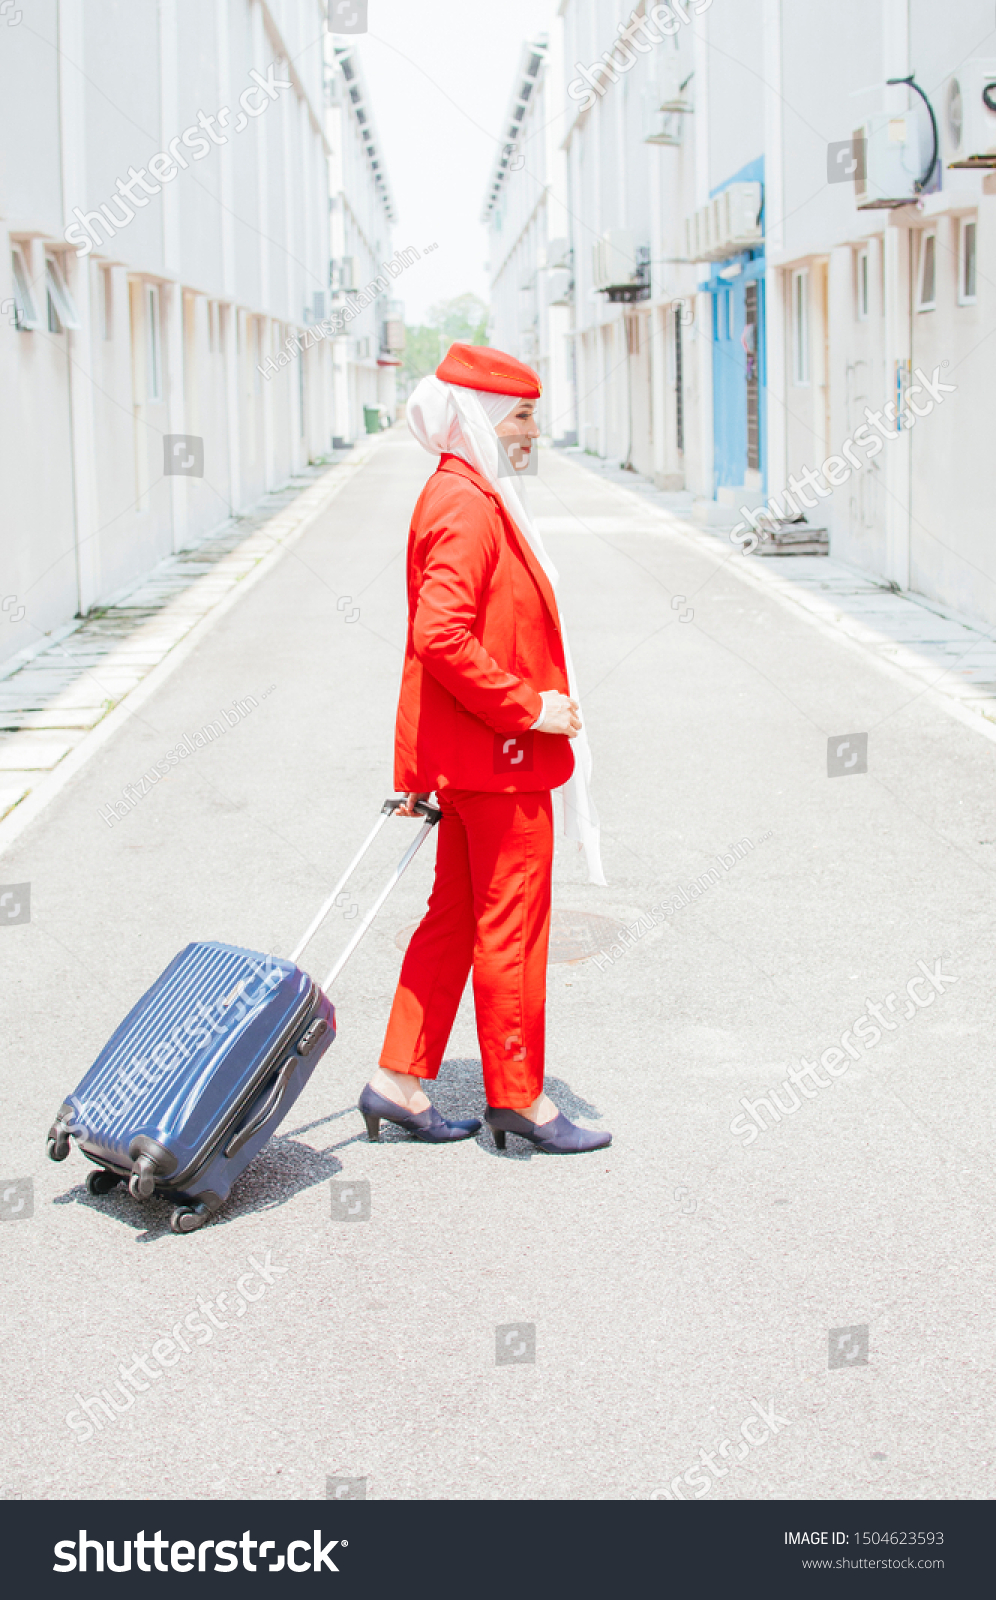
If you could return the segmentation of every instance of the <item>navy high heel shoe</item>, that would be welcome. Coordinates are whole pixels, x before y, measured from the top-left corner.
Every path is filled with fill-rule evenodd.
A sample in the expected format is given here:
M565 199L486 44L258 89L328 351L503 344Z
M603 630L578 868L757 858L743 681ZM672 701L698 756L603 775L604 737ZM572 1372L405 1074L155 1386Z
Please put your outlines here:
M607 1147L611 1142L611 1133L585 1129L573 1124L561 1112L551 1121L539 1126L510 1108L494 1108L489 1105L486 1110L485 1120L493 1134L498 1150L506 1149L506 1133L513 1133L527 1139L539 1149L549 1154L563 1154L578 1153Z
M450 1142L471 1137L482 1127L479 1119L447 1122L433 1105L418 1113L409 1112L396 1102L380 1094L367 1084L360 1095L358 1108L363 1116L371 1142L379 1142L381 1120L388 1121L404 1129L422 1142Z

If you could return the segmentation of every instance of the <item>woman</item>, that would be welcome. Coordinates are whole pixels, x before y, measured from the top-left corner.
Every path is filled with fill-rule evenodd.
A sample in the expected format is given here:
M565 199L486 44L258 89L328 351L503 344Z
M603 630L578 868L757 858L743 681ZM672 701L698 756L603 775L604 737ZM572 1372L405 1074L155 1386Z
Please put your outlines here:
M408 631L396 728L395 784L408 798L397 814L410 816L416 800L435 790L440 808L435 881L425 916L408 946L377 1071L358 1102L372 1140L385 1119L432 1143L467 1138L479 1131L480 1121L447 1122L424 1095L420 1079L435 1079L471 967L487 1101L486 1119L501 1150L510 1131L550 1153L575 1153L607 1146L612 1136L574 1126L543 1092L546 982L553 840L552 790L563 789L566 834L585 845L591 880L602 884L597 817L586 792L590 761L554 591L557 575L529 518L513 474L526 466L539 431L534 414L541 387L534 371L497 350L453 344L436 372L418 385L407 405L408 424L420 444L441 459L415 507L407 551Z

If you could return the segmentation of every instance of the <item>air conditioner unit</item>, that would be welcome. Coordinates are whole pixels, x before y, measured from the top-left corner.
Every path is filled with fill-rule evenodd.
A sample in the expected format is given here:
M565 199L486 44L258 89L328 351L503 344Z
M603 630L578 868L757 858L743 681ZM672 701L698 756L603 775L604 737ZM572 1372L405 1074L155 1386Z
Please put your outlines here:
M572 303L573 277L570 268L561 267L548 272L546 279L546 299L548 305L566 306Z
M685 221L686 255L693 260L722 260L743 250L756 248L763 244L763 230L759 220L762 203L762 186L758 181L730 185Z
M725 194L713 198L705 209L704 241L707 252L710 258L718 259L728 253L724 248L724 232Z
M323 321L325 316L325 295L323 291L313 291L311 305L305 305L303 320L306 325Z
M680 117L670 110L662 110L658 105L659 91L651 87L644 89L642 97L642 143L676 146L682 144L682 126Z
M545 256L545 267L552 269L566 267L570 265L571 248L569 238L559 236L547 241Z
M704 209L700 209L685 219L685 255L690 260L697 261L706 259L705 244L704 236L700 238L703 230L702 225L706 214Z
M613 287L631 284L636 280L636 249L632 232L628 230L612 230L603 235L593 246L593 278L596 291L603 291Z
M351 256L343 256L335 264L333 288L347 292L353 292L357 286L355 279L355 258Z
M383 350L393 353L400 352L405 349L405 331L404 324L400 319L390 318L382 324L382 335L381 346Z
M686 58L676 52L663 58L660 80L658 106L661 111L683 114L690 113L694 110L691 87L693 71Z
M986 167L996 165L996 58L970 58L948 79L942 89L939 119L944 146L951 158L949 164L953 167Z
M757 182L731 185L717 198L722 202L719 210L721 243L728 254L760 245L763 241L763 230L760 219L762 204L762 185Z
M854 148L859 151L854 177L856 206L858 210L895 208L913 202L918 196L918 185L924 166L920 143L918 119L914 111L899 114L877 113L853 133Z

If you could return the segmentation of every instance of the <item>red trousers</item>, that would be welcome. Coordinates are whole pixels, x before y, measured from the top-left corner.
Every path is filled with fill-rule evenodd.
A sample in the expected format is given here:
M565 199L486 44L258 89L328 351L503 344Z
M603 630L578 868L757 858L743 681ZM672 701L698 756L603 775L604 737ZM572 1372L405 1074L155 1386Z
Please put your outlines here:
M549 940L553 829L550 791L508 793L444 789L437 794L440 808L435 878L426 913L407 948L380 1059L382 1068L433 1080L437 1075L471 967L486 1098L491 1106L523 1109L542 1092L544 1076L546 972Z

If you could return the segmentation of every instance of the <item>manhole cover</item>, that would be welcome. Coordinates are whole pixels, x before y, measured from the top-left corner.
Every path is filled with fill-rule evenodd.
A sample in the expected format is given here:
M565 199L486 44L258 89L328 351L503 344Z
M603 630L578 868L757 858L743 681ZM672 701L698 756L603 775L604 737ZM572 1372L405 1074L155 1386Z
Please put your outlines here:
M559 964L583 961L604 949L608 949L617 939L624 924L604 915L580 911L554 910L552 914L549 954L549 962ZM414 923L400 930L394 941L399 949L405 951L419 923Z

